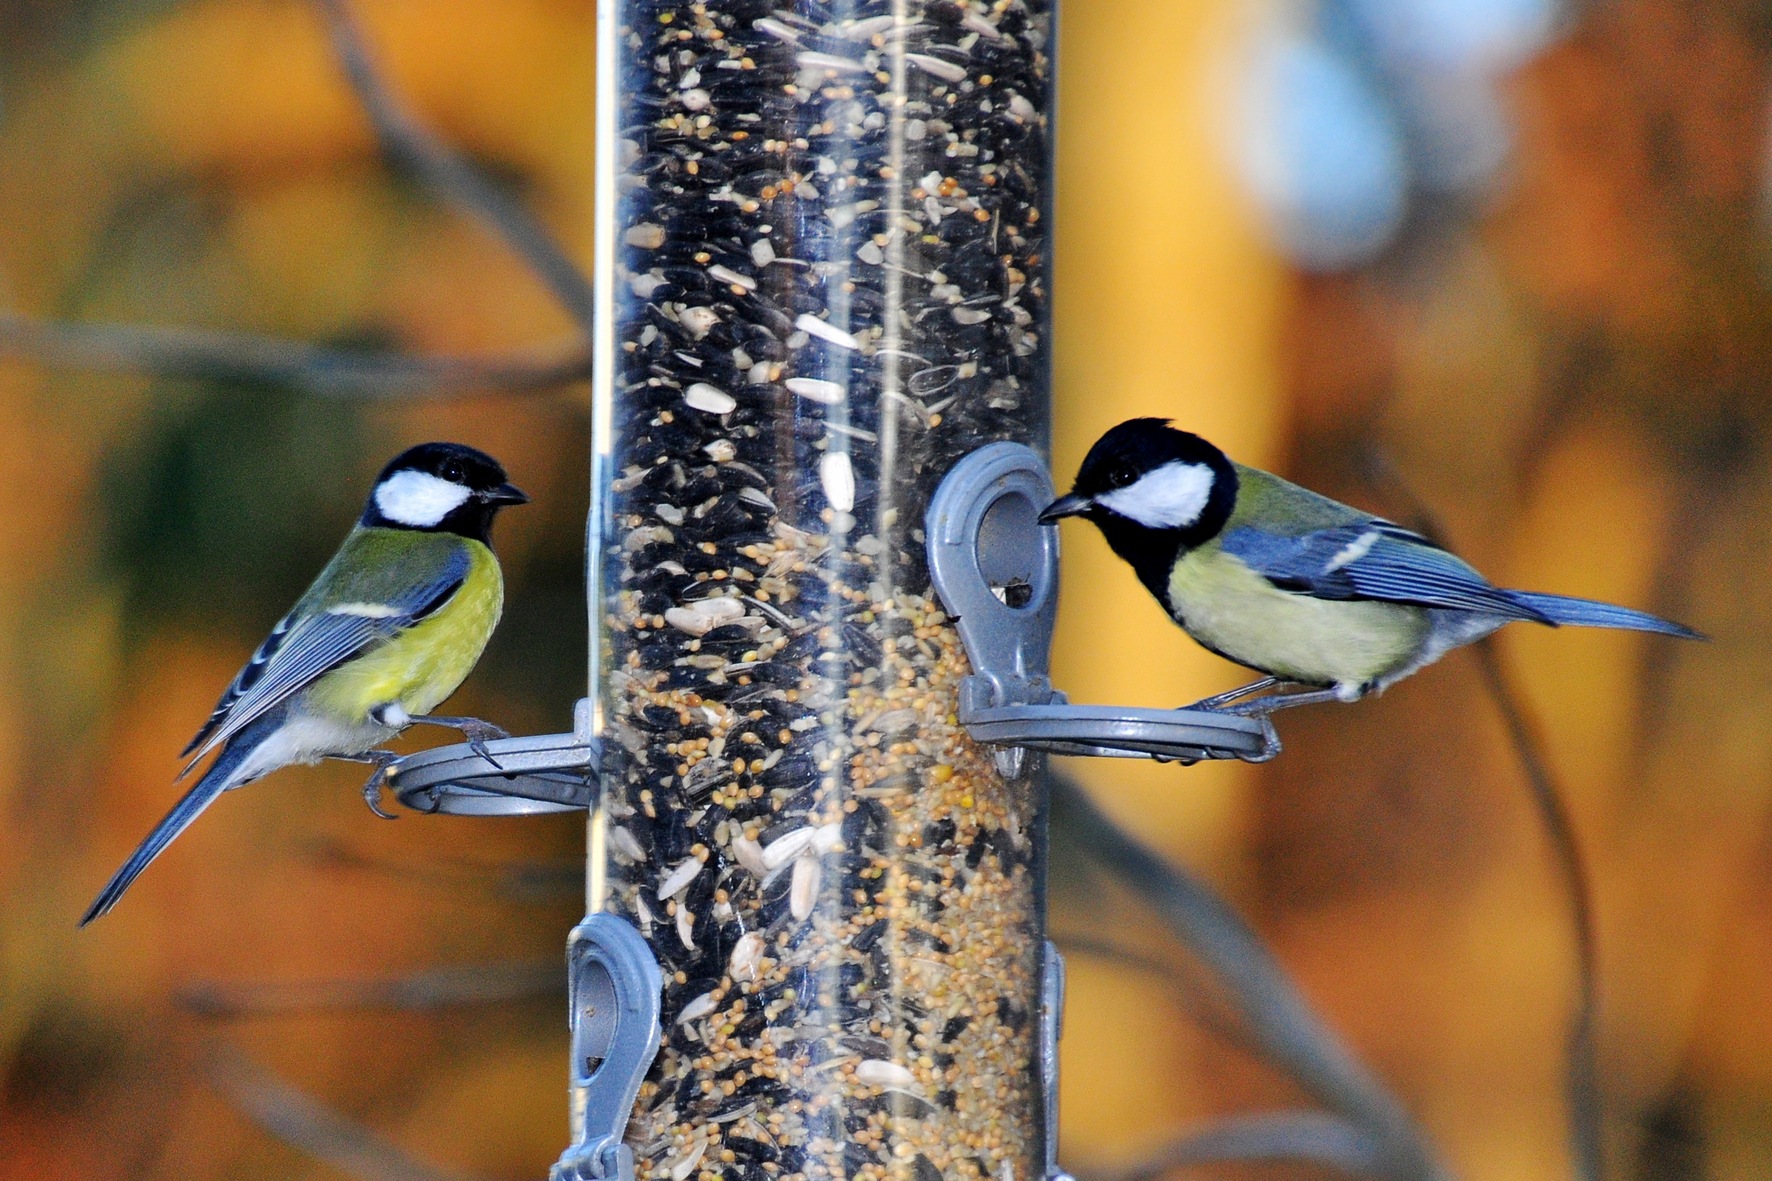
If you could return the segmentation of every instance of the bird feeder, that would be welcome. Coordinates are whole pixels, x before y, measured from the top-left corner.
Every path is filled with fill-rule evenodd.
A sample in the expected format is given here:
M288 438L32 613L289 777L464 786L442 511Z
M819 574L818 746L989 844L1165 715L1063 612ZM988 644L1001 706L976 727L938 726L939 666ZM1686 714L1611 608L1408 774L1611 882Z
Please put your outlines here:
M563 1178L895 1178L1016 1181L1054 1174L1056 1045L1063 971L1044 931L1045 804L1029 750L1192 758L1263 756L1263 723L1242 718L1070 707L1045 675L1057 589L1057 534L1034 519L1052 491L1046 472L1052 7L1048 0L744 4L605 0L599 16L597 291L591 522L588 530L591 686L572 734L445 748L404 759L391 778L402 801L421 810L484 814L588 808L588 916L571 940L573 1144L554 1171Z

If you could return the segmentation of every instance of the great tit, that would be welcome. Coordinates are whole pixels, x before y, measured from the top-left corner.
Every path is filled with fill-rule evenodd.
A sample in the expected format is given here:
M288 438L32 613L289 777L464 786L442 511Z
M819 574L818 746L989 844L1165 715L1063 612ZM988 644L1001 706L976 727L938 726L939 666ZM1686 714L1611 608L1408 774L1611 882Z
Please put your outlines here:
M1703 638L1687 627L1643 612L1592 600L1497 588L1467 563L1423 536L1264 472L1232 461L1210 443L1156 418L1140 418L1113 427L1090 449L1071 490L1042 511L1043 524L1078 515L1092 522L1176 622L1207 649L1265 675L1261 680L1196 704L1251 715L1327 700L1352 701L1383 689L1455 649L1514 621L1621 628L1686 638ZM1232 702L1291 684L1307 690Z
M213 749L221 752L208 769L115 873L80 920L81 927L109 911L141 872L220 795L286 766L339 757L378 765L364 796L378 815L381 780L392 755L375 749L417 722L460 729L476 746L504 732L476 719L430 715L471 672L501 616L504 581L488 535L499 509L528 502L495 459L475 449L454 443L427 443L407 450L391 460L378 477L360 519L332 560L240 671L182 755L194 755L180 779Z

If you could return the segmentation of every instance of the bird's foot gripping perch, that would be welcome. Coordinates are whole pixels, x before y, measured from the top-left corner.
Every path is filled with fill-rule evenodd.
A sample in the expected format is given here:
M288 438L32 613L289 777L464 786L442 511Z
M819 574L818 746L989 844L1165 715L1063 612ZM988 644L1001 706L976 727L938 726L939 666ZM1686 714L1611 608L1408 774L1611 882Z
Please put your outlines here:
M387 820L396 820L398 816L385 810L381 804L381 798L392 769L399 760L399 756L392 751L376 750L360 756L335 756L349 761L373 764L375 769L361 790L366 806L378 817Z
M1275 676L1267 676L1237 688L1205 698L1183 707L1184 710L1213 712L1258 720L1262 726L1264 749L1262 755L1249 761L1266 761L1281 752L1281 742L1270 718L1273 713L1293 707L1347 699L1336 688L1319 688L1297 684Z
M477 718L434 715L399 718L398 725L430 724L458 730L467 740L467 744L474 753L496 769L503 770L503 766L487 747L487 742L511 738L509 732L494 724ZM372 812L380 818L391 820L399 818L382 807L381 797L401 757L393 752L377 750L350 759L373 764L376 768L362 789L365 802ZM386 724L397 724L383 715L376 718Z
M371 719L382 725L398 731L415 724L433 725L458 730L467 740L467 744L475 755L485 760L495 768L503 769L486 744L491 741L507 739L511 737L508 731L494 724L473 717L426 714L417 716L410 715L397 703L389 703L371 711Z
M470 717L424 715L410 718L410 723L435 725L457 730L462 734L473 753L484 759L494 767L502 770L502 765L491 753L486 744L491 741L511 738L510 732L492 723Z

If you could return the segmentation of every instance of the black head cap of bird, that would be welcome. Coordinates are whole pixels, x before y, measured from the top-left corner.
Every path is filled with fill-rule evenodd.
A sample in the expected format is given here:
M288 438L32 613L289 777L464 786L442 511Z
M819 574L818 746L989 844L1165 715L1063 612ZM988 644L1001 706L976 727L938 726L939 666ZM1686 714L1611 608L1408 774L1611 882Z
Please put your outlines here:
M1137 418L1119 424L1102 436L1086 455L1070 492L1043 510L1039 520L1049 524L1068 516L1082 516L1098 527L1115 553L1134 567L1145 581L1165 578L1178 552L1206 543L1221 531L1235 507L1239 480L1234 464L1217 448L1197 435L1176 429L1160 418Z
M510 483L499 461L474 448L455 443L436 442L417 445L392 458L378 477L361 517L361 525L452 533L487 543L493 519L502 507L527 503L528 496Z

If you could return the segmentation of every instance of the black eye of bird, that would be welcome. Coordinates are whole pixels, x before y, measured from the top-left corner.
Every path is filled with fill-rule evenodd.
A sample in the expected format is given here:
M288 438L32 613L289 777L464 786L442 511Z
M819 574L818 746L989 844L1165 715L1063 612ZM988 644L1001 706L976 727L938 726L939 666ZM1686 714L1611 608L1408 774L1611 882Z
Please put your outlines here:
M444 479L454 483L465 483L466 474L463 464L457 460L450 460L444 466L442 472Z
M1122 465L1115 468L1109 473L1108 481L1112 488L1123 488L1135 482L1137 474L1130 466Z

